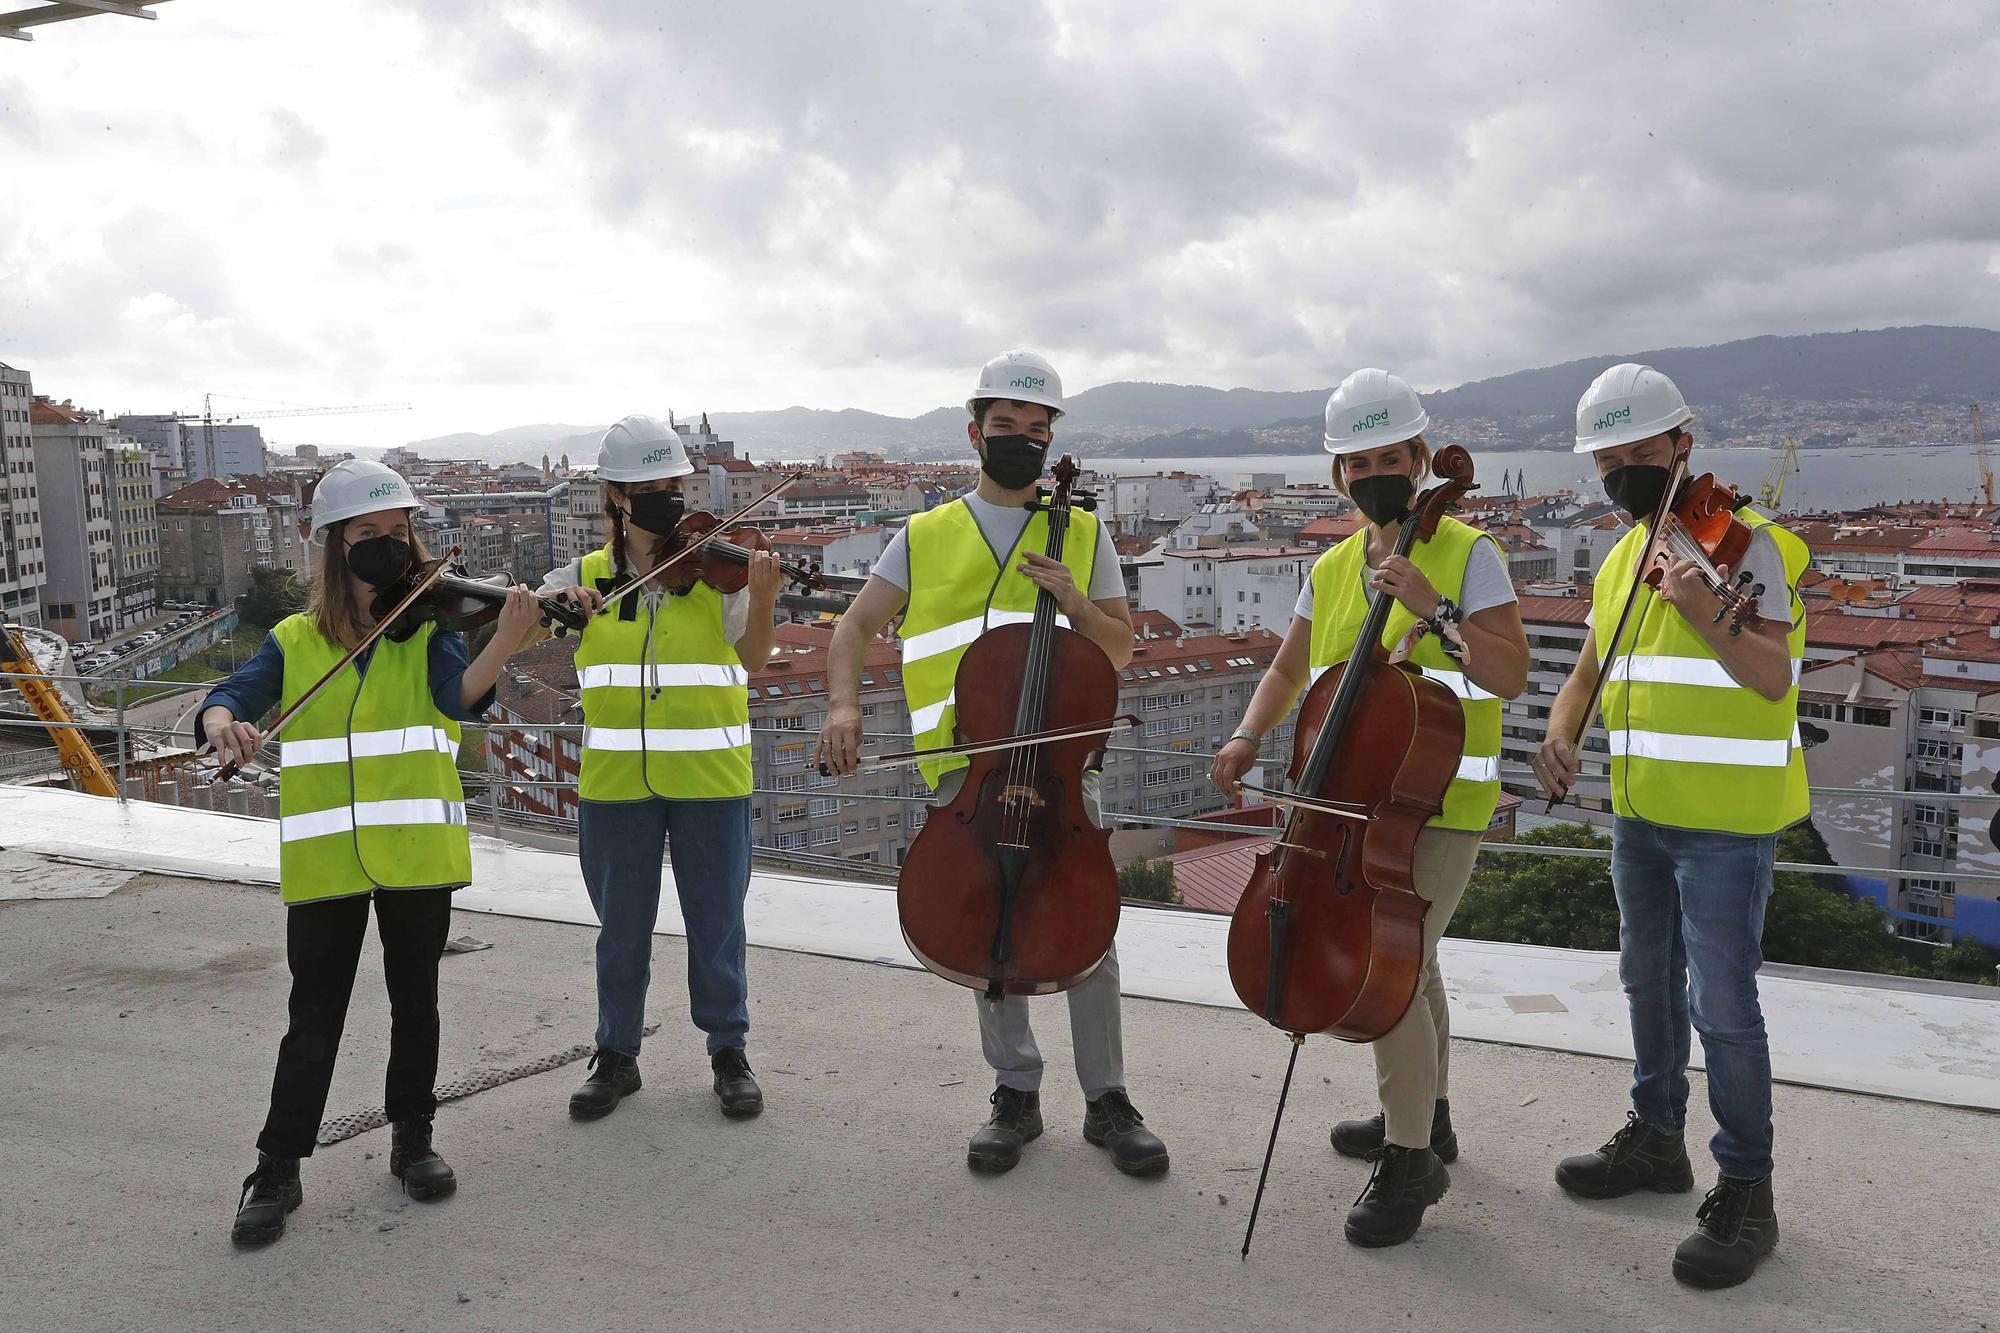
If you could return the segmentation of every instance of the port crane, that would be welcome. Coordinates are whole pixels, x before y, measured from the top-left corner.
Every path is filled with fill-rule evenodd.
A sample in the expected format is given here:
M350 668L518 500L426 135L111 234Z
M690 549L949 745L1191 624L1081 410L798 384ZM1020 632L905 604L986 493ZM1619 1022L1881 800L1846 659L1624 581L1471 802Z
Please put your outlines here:
M1771 471L1758 490L1758 505L1767 511L1775 512L1780 506L1790 475L1801 470L1800 454L1794 438L1788 435L1783 438L1778 458L1774 461Z

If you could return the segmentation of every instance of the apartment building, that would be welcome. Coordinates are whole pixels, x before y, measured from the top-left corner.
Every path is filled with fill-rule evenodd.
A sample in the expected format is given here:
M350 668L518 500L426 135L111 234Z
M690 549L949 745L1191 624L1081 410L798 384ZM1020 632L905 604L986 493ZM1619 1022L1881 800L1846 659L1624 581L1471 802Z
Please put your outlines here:
M29 413L47 563L42 599L43 625L73 641L102 639L119 629L117 564L112 514L117 486L109 444L116 434L99 414L37 396L30 401Z
M1119 476L1104 479L1098 488L1100 496L1110 502L1110 513L1105 516L1118 532L1136 533L1150 527L1177 524L1191 516L1199 504L1208 499L1214 485L1206 476L1177 471L1147 475Z
M34 397L30 372L0 363L0 622L42 627L41 602L47 574L39 484L36 473L34 440L30 415Z
M1139 570L1139 605L1161 612L1176 623L1191 628L1228 631L1262 629L1281 634L1288 628L1298 594L1320 552L1310 548L1245 545L1206 548L1166 549L1153 552Z
M117 597L116 620L121 629L144 623L158 613L159 535L156 502L156 455L136 442L115 439L109 455L115 494L111 508Z
M160 555L159 593L161 601L199 602L211 606L226 606L250 587L250 568L259 564L296 571L306 570L309 549L299 531L297 500L260 477L201 480L157 500Z
M823 572L867 575L871 572L894 536L895 529L881 525L862 526L840 523L767 530L764 534L774 553L784 560L818 565Z
M1936 801L1826 792L1814 796L1814 819L1837 863L1894 867L1922 874L1908 879L1849 875L1851 890L1876 899L1904 937L1941 943L1962 935L2000 946L2000 885L1954 879L1954 872L2000 873L2000 854L1993 837L1997 803L1946 799L1994 791L2000 767L2000 627L1984 633L1955 635L1914 648L1885 648L1806 668L1801 680L1800 713L1812 773L1848 775L1844 787L1937 793Z

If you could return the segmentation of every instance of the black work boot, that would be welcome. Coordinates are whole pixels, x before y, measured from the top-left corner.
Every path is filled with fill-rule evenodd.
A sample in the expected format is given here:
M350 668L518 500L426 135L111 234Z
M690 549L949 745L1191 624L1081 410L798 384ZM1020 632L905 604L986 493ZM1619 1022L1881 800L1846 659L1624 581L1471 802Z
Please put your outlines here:
M1672 1266L1675 1277L1686 1284L1707 1289L1731 1287L1749 1279L1762 1257L1771 1252L1780 1238L1770 1177L1752 1181L1722 1175L1699 1209L1697 1229L1677 1246Z
M452 1169L434 1150L432 1142L433 1122L430 1116L398 1121L392 1125L392 1146L389 1166L391 1174L400 1180L406 1193L413 1199L427 1200L452 1194L456 1188L456 1178Z
M1375 1163L1371 1178L1345 1219L1345 1237L1356 1246L1373 1248L1397 1245L1410 1239L1419 1228L1425 1209L1440 1199L1449 1188L1449 1177L1443 1164L1431 1148L1408 1148L1386 1143L1368 1156Z
M570 1099L569 1108L572 1117L581 1120L592 1120L603 1117L616 1108L622 1098L639 1089L642 1083L635 1057L600 1047L589 1060L590 1075Z
M744 1119L757 1116L763 1110L763 1093L752 1075L745 1051L739 1047L725 1049L712 1055L712 1067L714 1071L714 1090L725 1116L734 1119Z
M1168 1151L1160 1137L1144 1127L1143 1118L1132 1105L1124 1089L1114 1089L1087 1103L1084 1134L1088 1142L1108 1149L1118 1170L1130 1176L1146 1177L1164 1174L1170 1165Z
M1364 1120L1350 1120L1338 1122L1331 1131L1332 1146L1342 1155L1353 1158L1365 1158L1385 1143L1385 1115L1378 1113ZM1458 1158L1458 1143L1450 1121L1448 1099L1440 1098L1435 1104L1430 1146L1443 1163L1451 1163Z
M1583 1198L1610 1199L1644 1188L1663 1193L1690 1191L1694 1183L1693 1169L1685 1150L1683 1131L1668 1131L1629 1112L1627 1124L1596 1152L1562 1159L1555 1173L1557 1181L1566 1192Z
M231 1236L234 1245L247 1248L269 1244L284 1235L287 1214L299 1207L303 1198L298 1159L273 1157L260 1151L257 1166L244 1181Z
M974 1133L968 1147L968 1165L975 1171L996 1174L1012 1169L1019 1161L1025 1144L1040 1136L1044 1129L1039 1109L1039 1094L1001 1086L990 1097L994 1110L988 1122Z

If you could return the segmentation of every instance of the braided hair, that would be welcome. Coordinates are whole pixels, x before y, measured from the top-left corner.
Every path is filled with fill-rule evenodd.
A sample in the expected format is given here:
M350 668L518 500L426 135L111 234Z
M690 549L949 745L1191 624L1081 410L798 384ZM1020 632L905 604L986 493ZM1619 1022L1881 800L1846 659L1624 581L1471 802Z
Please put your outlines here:
M628 573L627 549L627 539L623 511L609 502L609 492L618 485L614 482L606 482L607 491L603 511L610 524L610 544L615 576L622 580Z

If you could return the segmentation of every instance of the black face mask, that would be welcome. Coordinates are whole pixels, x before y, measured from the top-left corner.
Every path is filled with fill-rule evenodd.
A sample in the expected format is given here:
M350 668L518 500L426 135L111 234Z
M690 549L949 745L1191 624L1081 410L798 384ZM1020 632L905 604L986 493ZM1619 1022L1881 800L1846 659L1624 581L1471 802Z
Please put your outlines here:
M1665 493L1670 468L1656 465L1630 464L1612 470L1602 478L1608 498L1636 520L1647 521L1654 516Z
M1361 477L1350 483L1349 490L1354 503L1370 521L1378 527L1402 520L1407 514L1415 488L1414 481L1407 475L1381 474Z
M409 542L398 536L378 536L347 544L346 557L349 569L366 584L379 590L393 586L410 574L413 565L414 550Z
M626 497L630 506L629 520L636 526L651 534L662 537L672 535L685 514L685 499L679 492L655 491L642 493L628 493Z
M1019 490L1032 484L1041 476L1049 445L1024 434L984 436L985 452L981 470L1004 490Z

